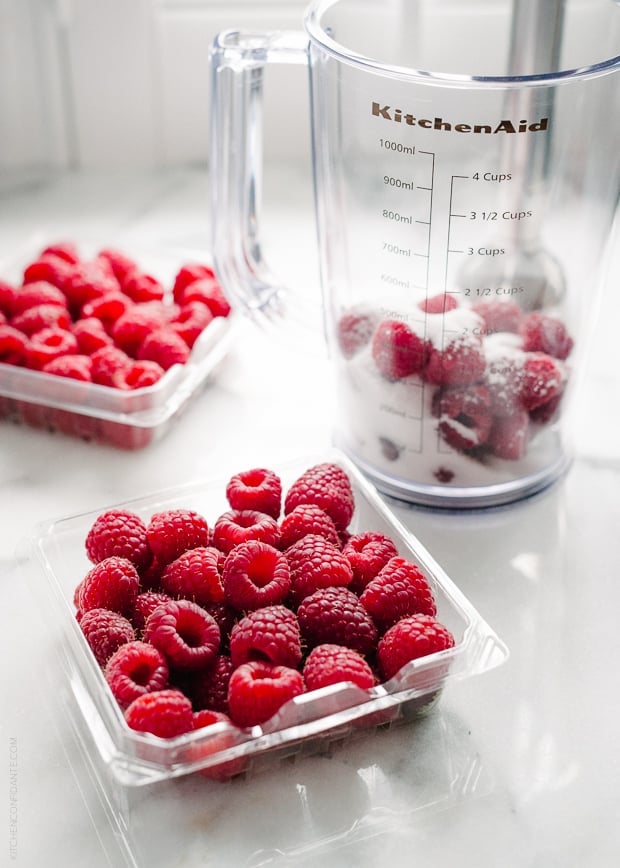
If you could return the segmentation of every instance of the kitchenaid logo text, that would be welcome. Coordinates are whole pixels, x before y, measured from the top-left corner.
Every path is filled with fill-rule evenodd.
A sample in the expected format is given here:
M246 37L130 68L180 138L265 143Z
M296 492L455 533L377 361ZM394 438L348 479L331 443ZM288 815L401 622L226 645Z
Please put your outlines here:
M385 105L372 101L372 115L396 123L403 123L410 126L417 126L423 128L444 131L454 131L460 133L488 134L507 133L519 133L545 131L548 125L548 118L544 117L537 121L529 123L525 118L515 124L512 120L504 119L494 126L487 124L479 124L451 123L440 117L431 118L416 118L411 114L405 113L399 108L394 109L389 105Z

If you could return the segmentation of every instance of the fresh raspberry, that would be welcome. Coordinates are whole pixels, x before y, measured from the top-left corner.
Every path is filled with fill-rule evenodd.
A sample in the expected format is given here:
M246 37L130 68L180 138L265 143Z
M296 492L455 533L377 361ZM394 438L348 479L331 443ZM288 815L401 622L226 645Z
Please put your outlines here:
M572 350L573 342L564 324L557 318L538 312L532 312L525 315L520 325L519 332L523 340L523 349L528 352L542 352L561 360L565 360Z
M34 282L45 281L57 287L64 292L73 274L75 264L67 262L66 259L53 255L47 254L41 256L35 261L29 264L24 270L23 279L23 284Z
M233 509L224 513L217 518L213 530L213 544L223 552L227 554L236 546L243 542L251 540L262 541L271 546L277 547L279 543L279 529L277 521L267 514L254 510L237 510Z
M93 262L83 262L72 266L72 270L68 278L61 287L66 296L71 310L75 313L80 312L84 304L98 297L119 289L118 281L114 278L112 273L103 267L101 263Z
M507 416L498 416L494 418L493 423L487 442L487 446L494 455L500 458L508 460L518 460L524 457L527 451L529 430L529 416L525 410L517 410L514 414Z
M195 281L183 290L181 298L181 303L185 305L191 302L200 302L206 305L214 317L227 317L230 313L231 307L223 292L221 287L218 282L209 278L204 278L200 280Z
M110 333L116 321L134 305L131 299L120 290L106 292L106 293L84 304L81 310L81 319L89 318L93 317L99 320L104 326L107 333Z
M485 385L464 387L445 387L439 390L433 395L432 406L433 416L439 420L438 429L445 442L456 450L472 449L485 443L490 432L492 421L489 392Z
M130 366L131 360L127 354L122 350L115 346L103 346L91 354L92 364L91 374L94 383L106 386L114 386L114 376L120 371Z
M135 640L120 646L109 659L105 668L105 678L113 694L121 708L125 708L139 696L165 688L168 682L169 670L165 655L149 643Z
M55 256L65 261L70 264L75 264L79 263L81 258L77 246L71 242L57 242L44 248L40 255L41 256Z
M301 673L293 669L264 661L251 661L240 666L232 673L229 684L229 715L234 724L243 727L249 727L267 722L281 707L284 703L304 692L304 685Z
M184 552L177 558L166 566L161 577L161 585L163 590L170 595L191 600L201 606L208 603L224 601L224 589L222 581L222 571L224 563L224 554L214 547L204 546L198 546Z
M454 295L446 293L440 293L422 300L418 303L418 307L424 312L430 314L443 314L458 307L458 303Z
M323 643L343 645L351 648L366 656L375 650L378 637L377 627L357 596L346 587L327 587L318 590L304 598L298 607L297 615L303 639L309 648Z
M207 278L212 281L216 280L215 273L212 268L206 265L198 263L187 263L181 267L175 277L173 287L173 297L176 302L182 302L182 298L184 290L193 283L199 280Z
M107 333L101 320L95 317L87 317L74 322L70 328L77 341L79 352L86 355L92 355L98 350L104 347L112 346L113 340Z
M453 647L455 643L454 638L450 631L432 616L423 614L415 614L401 620L389 629L379 641L377 650L379 667L384 681L391 678L408 662Z
M230 719L226 713L205 708L194 712L193 717L194 724L193 729L200 729L220 723L232 724L231 723ZM229 746L235 742L231 741L227 746ZM221 745L218 749L222 749Z
M92 382L92 377L91 373L92 363L90 357L78 354L68 354L54 358L43 367L42 372L85 382Z
M111 556L100 561L94 565L82 580L78 596L78 604L77 608L84 612L94 608L106 608L128 616L132 611L139 588L139 577L135 566L126 558Z
M0 363L15 365L22 365L26 359L27 336L17 329L9 325L0 325Z
M191 698L196 709L209 709L213 711L228 713L228 686L233 669L233 665L230 656L223 654L218 654L209 666L194 673L191 685Z
M336 464L327 462L313 466L306 471L291 485L286 495L284 505L284 512L286 516L299 504L314 504L322 509L331 517L339 532L346 529L352 518L354 511L354 499L351 483L345 471Z
M193 742L190 748L190 756L193 762L199 761L228 749L238 743L238 737L233 729L234 725L227 714L220 711L204 709L194 712L194 730L202 729L220 724L227 724L226 730L214 733L209 733L209 738L205 741ZM232 759L197 769L201 776L218 781L225 781L245 770L248 761L246 756L241 755Z
M398 555L398 551L393 541L384 534L370 531L352 535L342 550L352 566L353 578L350 586L351 590L360 593L377 574L390 559Z
M233 628L230 638L230 655L234 669L244 663L254 660L265 661L293 668L297 668L302 658L301 638L298 620L294 613L284 605L270 605L251 612L240 620Z
M131 615L131 621L136 631L142 632L149 616L160 605L167 602L171 599L170 596L162 592L152 591L142 591L136 598Z
M335 586L346 587L352 582L353 574L350 563L340 549L321 536L314 534L308 534L288 548L285 553L290 569L291 584L290 597L293 607L297 606L305 597L319 589Z
M133 511L122 508L112 508L100 514L89 528L85 541L85 548L89 560L95 564L107 558L115 556L132 562L138 573L142 573L152 563L153 555L148 542L146 525L142 518Z
M302 674L308 691L319 689L326 686L342 682L351 682L363 689L372 688L376 682L372 669L363 657L356 650L341 645L325 643L317 646L311 650L305 662Z
M26 367L37 370L41 370L51 360L65 354L73 354L77 352L77 341L70 331L57 327L47 327L33 334L27 341L25 359Z
M192 348L199 337L206 328L214 319L213 315L207 306L201 302L197 301L192 301L181 306L180 310L171 322L170 327L173 331L180 335L190 349Z
M13 307L16 295L18 291L14 286L0 279L0 311L4 313L6 317L10 317L13 312Z
M564 380L563 373L558 363L549 356L542 353L532 353L526 358L523 369L520 398L523 406L529 411L547 403L562 393L564 386Z
M263 468L254 468L238 473L231 478L226 487L226 497L232 510L254 510L268 515L275 519L279 517L281 509L282 485L279 476L271 470Z
M165 371L177 364L185 364L189 357L189 348L183 337L174 331L171 327L166 326L149 333L140 345L137 352L137 359L142 360L156 361Z
M331 517L321 508L313 504L300 504L291 511L282 521L280 525L280 547L282 551L309 534L320 535L337 547L341 547L337 529Z
M16 291L13 300L11 313L13 317L24 312L29 308L36 307L43 305L55 305L67 309L67 301L64 293L55 286L45 281L37 281L25 285Z
M363 313L347 312L340 317L337 327L337 339L341 352L346 359L350 359L370 342L375 325L375 318L369 314Z
M158 279L143 272L138 268L124 275L122 286L123 291L133 302L138 303L163 300L165 293L164 288Z
M435 616L437 611L433 591L426 577L418 567L404 558L398 556L390 559L374 579L370 581L360 597L360 602L372 617L380 632L384 632L399 620L407 616L420 613Z
M0 325L6 325L8 321L6 316L3 311L0 310Z
M208 665L215 657L220 645L220 631L215 619L201 607L189 600L170 600L158 606L147 619L144 630L144 639L160 649L166 657L171 668L194 670Z
M193 730L194 726L192 707L190 701L178 690L159 690L137 698L125 711L125 718L130 728L142 732L147 732L162 738L172 738Z
M136 356L140 347L149 334L165 326L166 320L160 307L149 304L132 306L116 320L111 330L111 335L117 346L133 357Z
M10 324L30 337L43 329L53 327L65 330L70 330L72 323L70 315L66 308L53 303L33 306L16 315L11 319Z
M416 334L402 321L388 319L381 322L375 332L372 344L372 356L379 371L387 380L394 381L419 372L423 369L427 361L428 349L426 342Z
M524 313L521 308L516 302L508 300L492 300L475 303L471 309L483 319L485 334L492 334L500 332L517 333Z
M113 386L121 390L126 391L149 387L160 381L166 372L163 369L157 362L151 361L134 361L132 360L128 366L114 373L112 380Z
M226 557L223 569L223 582L225 598L228 604L238 610L253 610L282 602L287 597L291 584L290 569L286 556L273 546L259 540L250 539L235 546Z
M104 261L114 274L118 281L122 286L125 276L134 270L137 266L134 260L119 250L112 248L104 248L97 253L96 261Z
M206 519L201 515L193 510L181 509L172 509L153 514L147 529L147 535L150 547L158 561L162 564L169 564L184 552L195 547L209 545L209 529Z
M80 628L99 665L103 668L111 656L123 645L136 639L134 628L128 619L116 612L102 608L86 611L80 619Z
M236 609L224 602L222 603L205 603L203 607L214 619L220 628L221 638L221 649L223 652L228 650L229 637L233 627L237 620L239 614Z
M431 349L424 375L428 382L437 385L466 386L480 381L484 374L486 366L482 343L479 337L472 335L457 337L448 344L445 349L441 350L435 347Z

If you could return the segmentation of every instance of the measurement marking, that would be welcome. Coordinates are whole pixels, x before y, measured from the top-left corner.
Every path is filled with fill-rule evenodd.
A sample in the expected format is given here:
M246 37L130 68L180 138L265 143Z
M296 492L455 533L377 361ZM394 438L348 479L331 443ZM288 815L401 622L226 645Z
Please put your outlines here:
M414 252L414 256L427 259L429 258L429 254L427 253L420 253Z
M463 253L464 251L463 249L449 248L448 249L447 253Z
M457 217L464 218L468 215L457 213L452 213L448 216L453 217Z
M433 187L431 187L419 185L418 184L417 189L421 190L430 191L432 192Z
M431 226L430 225L430 221L420 220L417 219L415 222L418 224Z

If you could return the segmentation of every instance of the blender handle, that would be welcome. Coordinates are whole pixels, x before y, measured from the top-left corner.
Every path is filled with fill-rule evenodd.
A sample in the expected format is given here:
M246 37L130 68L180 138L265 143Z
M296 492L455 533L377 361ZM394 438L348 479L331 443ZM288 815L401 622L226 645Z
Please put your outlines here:
M262 176L262 130L263 74L266 63L309 64L308 36L300 31L261 33L226 31L216 36L211 52L211 110L209 174L213 263L223 287L242 308L264 324L275 324L282 320L287 291L273 275L263 257L260 242L258 209Z

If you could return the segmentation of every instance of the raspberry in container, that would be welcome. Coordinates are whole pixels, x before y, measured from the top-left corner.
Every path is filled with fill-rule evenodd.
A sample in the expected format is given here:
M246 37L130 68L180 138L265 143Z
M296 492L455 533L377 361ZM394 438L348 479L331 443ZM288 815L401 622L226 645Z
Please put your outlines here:
M47 244L33 241L18 259L3 270L0 285L0 418L124 449L141 449L164 434L208 379L229 348L237 320L209 264L198 253L194 258L182 259L146 250L131 256L122 249L61 243Z
M91 787L105 807L129 865L147 863L164 843L153 830L154 817L173 812L184 832L174 844L195 854L209 848L198 817L225 799L226 785L261 787L259 772L300 765L312 754L327 755L364 737L371 753L385 730L412 735L445 724L439 712L445 686L492 669L506 660L507 648L427 550L397 520L377 492L348 459L336 450L285 464L269 463L242 470L232 478L198 482L49 523L36 531L22 549L22 562L53 615L47 621L54 635L48 661L64 720L90 769ZM444 797L452 797L455 780L447 774Z

